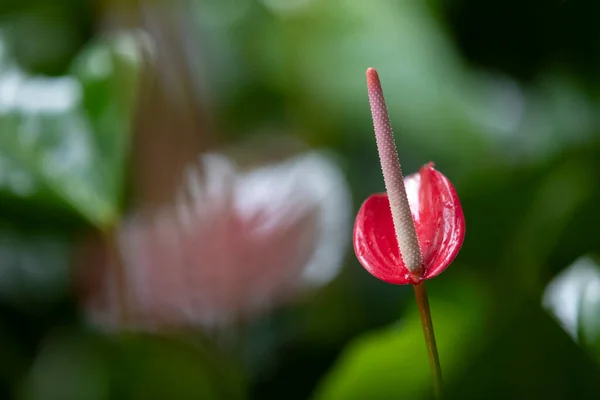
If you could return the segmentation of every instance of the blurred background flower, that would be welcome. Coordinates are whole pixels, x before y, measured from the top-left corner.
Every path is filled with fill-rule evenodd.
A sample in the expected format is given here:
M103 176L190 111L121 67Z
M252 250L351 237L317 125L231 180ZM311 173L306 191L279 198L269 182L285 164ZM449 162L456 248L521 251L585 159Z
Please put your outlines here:
M106 327L143 329L199 327L222 329L237 323L241 323L280 303L289 301L298 295L298 291L327 283L337 274L349 239L347 234L350 224L350 199L344 178L337 166L323 154L309 152L266 164L253 165L244 170L227 155L215 153L201 155L199 165L191 165L187 170L185 182L175 204L162 210L155 216L134 216L125 220L118 231L118 249L122 271L115 273L115 266L100 265L99 274L90 275L94 281L84 285L89 288L87 306L92 320ZM119 320L121 310L125 313L125 321ZM250 151L245 147L245 154L261 153ZM123 290L124 298L119 299L119 290Z

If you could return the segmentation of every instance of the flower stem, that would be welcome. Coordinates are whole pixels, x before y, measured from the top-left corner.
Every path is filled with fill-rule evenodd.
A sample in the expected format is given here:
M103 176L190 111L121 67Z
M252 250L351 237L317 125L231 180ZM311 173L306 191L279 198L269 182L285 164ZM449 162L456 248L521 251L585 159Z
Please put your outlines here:
M441 397L442 379L442 375L437 346L436 344L428 298L424 281L416 285L413 285L417 303L419 310L427 349L432 376L433 376L435 397L439 399Z

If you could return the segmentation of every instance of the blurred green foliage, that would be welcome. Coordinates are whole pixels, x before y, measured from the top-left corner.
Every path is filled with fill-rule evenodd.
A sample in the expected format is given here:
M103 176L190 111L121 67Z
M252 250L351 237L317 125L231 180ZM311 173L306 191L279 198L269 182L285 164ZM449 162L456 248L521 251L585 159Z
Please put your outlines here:
M402 321L379 332L371 333L354 344L347 350L337 366L330 374L315 398L321 399L355 399L422 398L430 390L431 382L428 357L423 344L423 336L420 318L415 304L411 300L407 307ZM448 372L446 379L453 380L463 372L465 361L478 352L486 340L483 327L489 307L484 293L480 293L479 285L469 285L464 282L455 281L452 290L443 291L444 287L430 285L434 290L430 296L430 304L435 310L435 327L443 370Z
M429 397L431 388L423 340L410 288L389 286L369 276L349 252L343 273L321 292L231 335L244 337L243 363L234 363L222 344L208 344L199 333L191 337L107 337L83 331L69 261L81 232L113 225L124 211L131 182L128 165L138 149L131 142L144 67L153 67L152 49L161 39L159 26L192 26L173 33L201 95L216 121L220 143L272 130L292 131L309 144L335 151L350 183L356 206L371 193L383 190L368 108L363 71L376 66L382 78L404 170L410 172L431 159L455 183L467 218L467 240L455 264L428 287L449 398L468 399L548 398L553 399L596 398L600 392L600 305L596 292L579 293L580 340L572 339L541 306L546 284L579 257L600 255L600 112L600 40L595 27L600 5L593 0L548 1L536 0L377 1L255 1L125 2L127 13L144 16L138 24L154 36L130 29L106 33L101 29L106 10L119 11L123 1L103 2L97 9L78 1L4 1L0 5L0 350L0 397L32 399L195 398L380 399ZM161 61L174 69L166 81L183 76L181 65L170 59ZM155 115L148 113L137 117L153 124Z
M10 49L6 48L0 77L6 94L0 125L4 133L0 138L0 147L21 175L14 179L20 184L5 188L14 193L16 188L26 195L33 195L39 186L45 188L58 200L68 205L100 228L114 223L118 217L125 163L125 158L127 154L138 73L142 59L139 38L125 34L104 42L91 44L76 58L64 77L47 78L36 76L29 76L10 60ZM4 172L8 175L16 173L9 170Z
M216 358L202 343L184 344L178 341L149 337L124 337L113 339L80 332L63 332L53 334L46 342L30 372L19 390L21 397L27 399L49 398L72 399L153 399L176 398L243 398L239 376L223 359Z

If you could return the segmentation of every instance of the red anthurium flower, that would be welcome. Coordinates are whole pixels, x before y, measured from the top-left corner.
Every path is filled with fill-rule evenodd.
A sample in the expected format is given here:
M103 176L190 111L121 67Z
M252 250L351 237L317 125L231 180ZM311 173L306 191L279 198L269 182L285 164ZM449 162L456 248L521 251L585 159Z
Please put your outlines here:
M433 278L445 270L453 260L459 251L463 241L465 232L465 220L456 192L449 180L429 163L421 168L419 172L408 176L404 181L422 258L422 274L414 276L407 268L400 254L388 198L385 193L372 195L364 202L357 215L354 230L354 249L361 264L374 276L389 283L398 284L416 284L423 280Z
M456 192L449 180L430 163L422 167L419 172L403 179L380 83L375 69L368 69L367 74L369 93L377 142L387 193L376 194L369 197L360 208L354 226L354 249L360 263L374 276L381 280L394 284L417 284L424 280L435 277L445 270L457 255L462 245L465 233L465 222L463 212Z

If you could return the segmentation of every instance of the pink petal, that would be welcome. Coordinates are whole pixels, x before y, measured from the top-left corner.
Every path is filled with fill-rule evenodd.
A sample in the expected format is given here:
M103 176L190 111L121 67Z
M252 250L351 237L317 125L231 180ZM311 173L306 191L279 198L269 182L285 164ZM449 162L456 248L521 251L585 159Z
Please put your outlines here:
M422 255L424 271L422 276L412 276L405 266L400 256L387 194L383 193L370 196L360 208L355 223L353 240L355 252L361 264L374 276L381 280L394 284L416 284L423 280L433 278L445 270L457 255L463 243L465 232L465 224L464 215L456 192L449 180L429 163L421 168L419 172L405 178L406 189Z
M342 232L348 230L350 200L345 181L338 167L321 154L310 152L272 163L263 162L244 169L223 154L203 154L200 166L190 166L185 183L175 203L155 213L140 213L124 218L120 225L117 244L120 250L122 282L117 281L111 259L99 257L105 252L104 247L87 250L81 264L90 258L99 262L80 277L82 303L91 322L109 330L121 330L125 321L127 328L143 331L203 328L211 331L228 328L232 325L249 321L297 298L307 289L314 289L334 278L341 263L346 243ZM125 294L122 308L117 288L120 283ZM120 308L126 309L127 318L120 319Z

